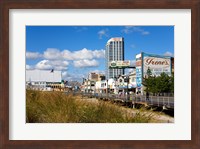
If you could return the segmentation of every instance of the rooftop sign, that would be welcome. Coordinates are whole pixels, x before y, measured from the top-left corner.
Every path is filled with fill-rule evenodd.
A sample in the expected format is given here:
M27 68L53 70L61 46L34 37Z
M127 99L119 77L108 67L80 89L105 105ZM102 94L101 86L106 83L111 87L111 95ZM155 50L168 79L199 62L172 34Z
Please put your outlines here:
M111 61L109 65L110 68L125 68L130 67L130 61Z

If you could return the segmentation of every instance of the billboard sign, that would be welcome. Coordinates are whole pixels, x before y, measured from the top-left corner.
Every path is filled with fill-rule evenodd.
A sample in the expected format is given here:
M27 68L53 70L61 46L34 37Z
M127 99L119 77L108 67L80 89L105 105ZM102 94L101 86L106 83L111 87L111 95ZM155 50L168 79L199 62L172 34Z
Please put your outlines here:
M139 88L142 86L142 54L137 54L136 57L136 87Z
M153 76L158 76L163 72L164 72L169 75L171 75L171 58L167 57L161 57L151 56L145 55L145 57L143 57L143 75L144 77L147 73L147 70L150 69L152 73Z
M109 66L111 67L109 68L125 68L130 67L130 61L114 61L110 62Z
M142 63L141 60L137 60L136 63L136 67L141 66Z
M136 67L136 85L137 87L141 87L142 83L142 71L141 67Z

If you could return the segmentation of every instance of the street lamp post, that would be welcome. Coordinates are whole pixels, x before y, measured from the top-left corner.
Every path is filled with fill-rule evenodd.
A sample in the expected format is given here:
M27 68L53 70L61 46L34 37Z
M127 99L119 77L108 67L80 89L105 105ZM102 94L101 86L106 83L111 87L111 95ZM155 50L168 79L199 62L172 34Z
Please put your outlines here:
M87 93L89 93L89 80L87 80Z
M108 96L108 80L106 80L106 96Z
M127 101L128 99L129 93L128 89L129 81L129 76L126 77L127 87Z

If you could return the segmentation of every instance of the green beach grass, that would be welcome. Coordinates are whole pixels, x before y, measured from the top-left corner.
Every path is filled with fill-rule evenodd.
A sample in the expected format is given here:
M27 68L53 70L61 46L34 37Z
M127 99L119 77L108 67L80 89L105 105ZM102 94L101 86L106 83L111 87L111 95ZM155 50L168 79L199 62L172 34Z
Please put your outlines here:
M86 100L78 98L78 96L73 96L67 95L61 92L44 92L40 91L26 90L26 122L29 123L146 123L151 122L152 118L151 114L147 115L140 112L138 112L134 115L123 108L117 105L112 104L108 102L103 101L93 102Z

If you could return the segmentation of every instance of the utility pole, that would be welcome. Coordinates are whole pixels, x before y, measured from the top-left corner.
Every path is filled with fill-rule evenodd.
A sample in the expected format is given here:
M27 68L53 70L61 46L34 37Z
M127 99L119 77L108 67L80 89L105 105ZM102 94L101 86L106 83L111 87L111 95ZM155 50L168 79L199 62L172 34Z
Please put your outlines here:
M106 96L108 96L108 80L106 80Z
M87 79L87 94L88 92L88 87L89 89L88 83L89 85L89 79Z
M128 74L126 78L127 86L127 99L128 101L129 93L128 89L129 81L129 76Z

